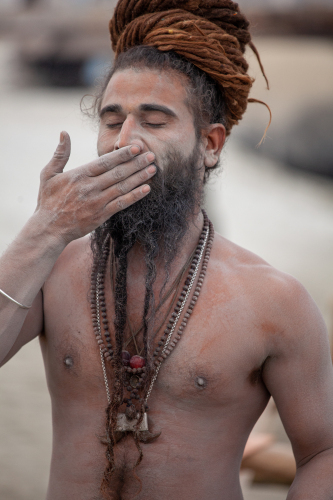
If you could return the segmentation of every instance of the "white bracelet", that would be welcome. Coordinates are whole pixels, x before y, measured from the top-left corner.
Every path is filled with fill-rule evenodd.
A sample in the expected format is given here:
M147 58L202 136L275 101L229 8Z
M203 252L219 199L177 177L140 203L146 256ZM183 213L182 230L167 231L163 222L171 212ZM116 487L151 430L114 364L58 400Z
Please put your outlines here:
M0 288L0 294L1 294L17 305L24 309L29 309L32 307L30 306L26 306L20 303L11 297L2 290Z

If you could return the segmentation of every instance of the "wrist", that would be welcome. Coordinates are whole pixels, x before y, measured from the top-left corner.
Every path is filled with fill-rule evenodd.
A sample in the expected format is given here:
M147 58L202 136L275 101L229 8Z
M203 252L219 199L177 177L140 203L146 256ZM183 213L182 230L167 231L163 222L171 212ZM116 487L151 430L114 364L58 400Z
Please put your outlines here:
M40 211L36 211L30 218L23 229L24 236L26 237L37 245L42 245L45 249L45 250L58 255L62 252L69 242L58 232L54 224L54 220L45 213L41 213Z

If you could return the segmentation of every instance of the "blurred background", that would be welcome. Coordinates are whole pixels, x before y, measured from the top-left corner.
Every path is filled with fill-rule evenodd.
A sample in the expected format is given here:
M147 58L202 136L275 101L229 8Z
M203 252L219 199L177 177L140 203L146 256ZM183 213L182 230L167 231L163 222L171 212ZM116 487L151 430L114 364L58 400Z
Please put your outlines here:
M318 304L331 336L333 324L333 37L333 6L331 0L240 0L239 4L251 21L253 39L271 85L268 91L254 55L247 51L251 74L256 80L250 96L268 103L274 118L263 145L257 147L268 121L268 111L260 104L250 104L245 117L227 142L222 155L222 168L218 175L213 176L207 187L206 206L217 230L226 237L258 254L279 269L293 275L303 283ZM96 156L96 124L80 113L80 101L83 95L91 93L95 81L113 61L107 26L115 4L112 0L0 0L0 252L4 250L34 210L37 196L40 170L50 159L58 141L60 131L66 129L72 137L72 153L68 169L83 164ZM42 361L37 340L23 348L0 372L0 498L4 500L44 500L47 486L52 436L50 402L44 377ZM284 500L288 492L288 475L262 473L260 460L242 470L241 477L245 500ZM273 403L270 404L255 428L255 433L263 433L286 453L286 465L289 445Z

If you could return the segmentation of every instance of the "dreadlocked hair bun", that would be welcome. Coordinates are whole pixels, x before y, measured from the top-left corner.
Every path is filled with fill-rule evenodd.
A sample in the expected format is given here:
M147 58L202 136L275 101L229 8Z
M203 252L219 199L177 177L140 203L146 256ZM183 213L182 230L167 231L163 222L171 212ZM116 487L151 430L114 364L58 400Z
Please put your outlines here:
M226 103L226 134L230 133L232 126L238 123L246 109L248 102L261 102L248 98L254 80L248 74L248 64L244 57L246 45L250 46L256 55L262 71L268 85L258 53L251 40L248 21L240 11L238 4L230 0L119 0L109 26L113 50L117 56L133 47L143 45L152 46L161 51L173 51L189 61L216 81L222 89Z

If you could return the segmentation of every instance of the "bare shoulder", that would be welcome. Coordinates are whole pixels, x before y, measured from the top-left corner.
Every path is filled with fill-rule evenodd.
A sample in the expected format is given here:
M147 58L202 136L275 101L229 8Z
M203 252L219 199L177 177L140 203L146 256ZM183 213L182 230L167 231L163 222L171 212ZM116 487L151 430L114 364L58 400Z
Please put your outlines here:
M211 261L210 265L214 266L215 270L221 273L227 273L230 280L245 287L250 286L253 293L260 293L261 290L265 290L265 293L270 292L281 293L282 295L290 289L296 287L303 288L301 284L293 277L276 269L261 257L246 249L230 241L218 234L216 234L211 255Z
M92 264L92 255L90 243L90 236L88 235L71 242L67 246L56 261L49 279L54 277L55 274L62 272L70 272L75 270L80 270L81 273L88 269L90 269Z
M224 238L216 234L213 250L211 254L215 275L226 280L233 295L241 297L245 306L250 305L253 311L257 313L271 334L275 344L281 340L285 346L289 342L299 342L301 336L308 335L318 337L327 336L325 324L317 306L311 296L300 282L292 276L276 269L260 257ZM280 335L272 334L279 331Z

